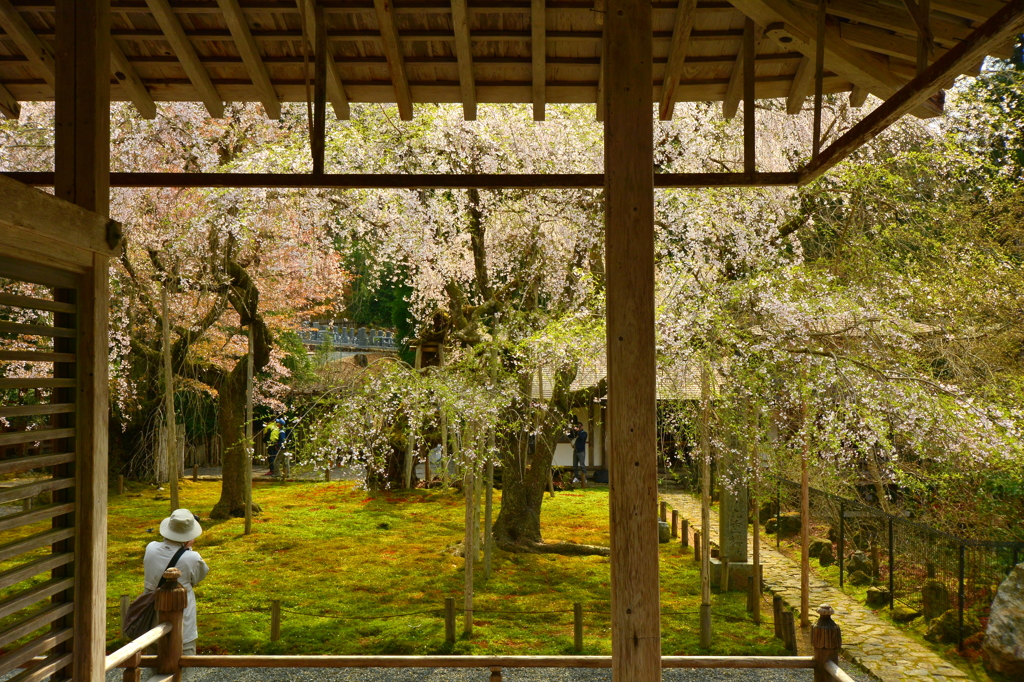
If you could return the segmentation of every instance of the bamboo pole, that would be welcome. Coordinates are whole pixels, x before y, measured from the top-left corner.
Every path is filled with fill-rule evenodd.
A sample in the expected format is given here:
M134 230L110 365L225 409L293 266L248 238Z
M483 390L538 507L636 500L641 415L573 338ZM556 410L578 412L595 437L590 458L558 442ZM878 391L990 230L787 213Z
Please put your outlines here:
M701 595L700 618L700 646L705 649L711 647L710 560L710 504L711 470L710 451L710 378L708 368L704 363L701 373L701 388L702 410L700 425L702 486L701 487L701 549Z
M252 529L252 479L253 437L253 382L254 360L254 339L252 322L248 328L248 345L246 381L246 407L245 440L245 515L244 535L250 534Z
M166 458L170 492L170 506L172 512L179 508L178 471L178 461L176 449L176 444L173 375L170 342L170 330L168 296L166 282L161 287L161 298L163 322L162 326L163 366L164 381L165 443L164 454Z

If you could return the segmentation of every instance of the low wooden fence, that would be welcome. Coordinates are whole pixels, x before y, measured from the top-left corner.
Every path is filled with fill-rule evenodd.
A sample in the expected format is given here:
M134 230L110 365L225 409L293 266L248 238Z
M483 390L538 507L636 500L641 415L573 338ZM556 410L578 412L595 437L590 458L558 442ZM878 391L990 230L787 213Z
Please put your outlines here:
M183 612L187 602L187 593L178 581L180 570L172 568L164 572L165 583L157 591L155 602L159 625L106 657L106 671L123 668L123 682L140 682L142 667L155 668L157 672L148 682L180 682L183 669L204 667L235 668L475 668L490 670L490 682L500 682L504 668L612 668L612 656L296 656L238 655L234 656L208 655L182 656ZM842 644L840 627L832 620L833 609L826 604L818 609L819 619L810 632L814 655L777 657L763 656L662 656L662 668L814 669L815 682L854 682L837 664ZM156 642L158 649L157 656L142 656L145 649Z

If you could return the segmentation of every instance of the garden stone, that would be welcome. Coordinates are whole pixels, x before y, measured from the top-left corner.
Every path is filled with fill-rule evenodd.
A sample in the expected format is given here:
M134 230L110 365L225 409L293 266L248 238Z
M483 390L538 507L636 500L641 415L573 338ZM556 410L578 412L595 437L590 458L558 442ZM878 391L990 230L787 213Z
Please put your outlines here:
M1024 679L1024 563L1017 565L1000 585L992 605L983 643L983 650L986 656L988 665L991 669L1012 679Z
M659 530L659 543L666 543L670 542L670 527L668 523L664 521L658 520Z
M888 606L890 602L890 594L888 589L883 587L876 586L868 589L866 596L866 603L869 607L878 608Z
M942 582L934 579L929 579L921 586L922 604L922 612L926 620L931 620L938 617L950 609L951 601L949 590Z
M852 577L852 574L859 572L869 575L872 573L872 567L870 562L863 552L855 552L846 564L847 574Z
M957 609L951 608L930 622L924 638L931 642L953 644L957 642L959 625L959 615ZM980 629L980 623L976 615L967 610L964 615L964 628L963 635L965 640Z
M873 582L870 576L866 573L862 571L856 571L848 575L848 582L854 586L862 586L869 585Z
M801 518L799 512L788 512L781 515L778 520L779 530L782 535L794 535L799 533L801 529Z
M833 554L831 545L823 547L818 557L819 559L819 565L822 567L827 567L833 565L835 562L835 558Z
M777 529L777 519L774 515L765 522L765 532L768 534L775 534Z
M758 518L761 524L766 524L778 514L778 505L773 501L762 503L759 511Z
M825 547L831 548L832 543L829 540L820 538L810 538L809 543L809 556L819 556Z
M915 610L903 605L897 605L892 613L893 620L898 623L909 623L921 616L921 612Z

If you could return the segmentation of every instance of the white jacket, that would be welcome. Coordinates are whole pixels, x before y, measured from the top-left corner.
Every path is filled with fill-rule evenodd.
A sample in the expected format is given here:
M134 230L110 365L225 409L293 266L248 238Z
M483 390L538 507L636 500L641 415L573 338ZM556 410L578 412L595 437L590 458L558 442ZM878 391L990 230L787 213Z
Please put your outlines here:
M207 576L209 568L197 551L187 550L181 555L175 566L182 572L178 582L187 590L187 603L183 617L183 643L188 643L198 639L196 598L192 588ZM165 539L154 541L147 546L144 559L145 578L144 587L146 591L155 590L164 571L176 552L182 547L181 543Z

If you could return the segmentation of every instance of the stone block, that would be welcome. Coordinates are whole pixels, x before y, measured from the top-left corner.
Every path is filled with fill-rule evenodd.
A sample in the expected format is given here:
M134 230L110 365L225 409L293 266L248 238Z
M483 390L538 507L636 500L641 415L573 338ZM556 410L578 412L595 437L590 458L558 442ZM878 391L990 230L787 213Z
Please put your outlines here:
M1000 585L992 605L983 643L983 649L989 668L1011 679L1024 679L1024 563L1017 565Z
M853 573L860 572L870 576L872 573L872 564L863 552L855 552L852 556L846 563L845 567L848 575L852 576Z
M873 581L871 577L866 573L862 571L855 571L848 575L848 582L854 586L861 586L870 585Z
M827 567L835 564L835 558L833 554L831 544L822 549L818 556L820 567Z
M866 603L869 607L876 608L881 608L889 605L890 601L890 594L888 589L880 586L868 588L866 596Z
M812 538L809 539L809 556L814 557L820 556L822 550L826 547L831 548L832 544L829 540L821 538Z
M921 616L921 612L915 610L903 605L897 605L892 613L893 620L898 623L908 623Z
M747 591L748 578L753 577L753 563L749 562L730 562L729 567L729 591ZM710 562L711 576L711 584L716 587L721 585L721 576L722 564L719 559L712 558Z
M933 579L929 579L921 586L922 604L922 612L927 621L937 618L950 609L951 605L951 599L949 589L940 581Z
M658 520L659 528L659 543L666 543L670 542L670 527L668 523L669 522Z

